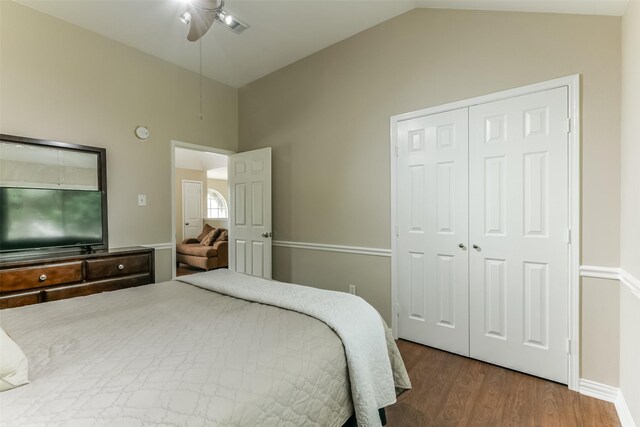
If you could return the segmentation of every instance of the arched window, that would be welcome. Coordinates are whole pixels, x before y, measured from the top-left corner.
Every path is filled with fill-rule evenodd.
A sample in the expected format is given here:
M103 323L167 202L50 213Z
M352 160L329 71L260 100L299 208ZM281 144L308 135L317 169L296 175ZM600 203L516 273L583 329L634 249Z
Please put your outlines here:
M207 218L228 218L228 211L227 204L223 196L217 191L213 189L207 189Z

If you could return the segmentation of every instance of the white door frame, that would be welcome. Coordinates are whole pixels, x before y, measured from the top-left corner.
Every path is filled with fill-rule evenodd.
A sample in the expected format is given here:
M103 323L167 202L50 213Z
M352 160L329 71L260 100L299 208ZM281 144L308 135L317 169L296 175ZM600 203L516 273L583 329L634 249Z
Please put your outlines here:
M390 121L391 219L391 258L392 278L391 289L392 311L392 327L394 338L398 338L398 319L397 285L398 280L397 261L398 251L397 214L397 143L396 138L398 122L424 116L520 96L566 86L568 90L568 113L570 120L570 131L568 135L568 189L569 199L568 220L570 232L568 251L569 262L568 281L568 316L567 335L569 339L568 376L568 388L577 391L579 387L579 362L580 358L579 327L580 323L579 288L580 278L579 274L580 258L580 185L581 167L580 163L581 149L580 96L580 74L569 76L446 104L392 116Z
M176 199L176 186L175 182L176 178L175 167L175 149L179 147L197 151L207 152L211 153L227 155L235 154L237 152L206 146L193 144L176 140L171 140L170 149L170 165L171 175L170 179L171 191L171 228L172 226L171 237L172 264L171 268L172 274L172 279L176 279L176 208L177 204Z

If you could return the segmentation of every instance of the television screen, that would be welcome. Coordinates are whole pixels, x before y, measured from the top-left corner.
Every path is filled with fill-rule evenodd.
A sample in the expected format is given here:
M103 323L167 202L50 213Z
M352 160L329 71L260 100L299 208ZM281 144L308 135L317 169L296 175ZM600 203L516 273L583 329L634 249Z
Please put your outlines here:
M0 252L58 247L98 245L103 243L102 212L102 193L97 191L0 187Z

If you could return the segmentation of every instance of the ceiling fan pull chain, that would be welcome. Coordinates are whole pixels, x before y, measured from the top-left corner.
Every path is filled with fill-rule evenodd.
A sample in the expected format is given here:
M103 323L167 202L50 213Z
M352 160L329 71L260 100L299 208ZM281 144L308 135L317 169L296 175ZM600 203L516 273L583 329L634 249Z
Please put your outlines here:
M202 49L202 38L200 38L199 41L199 119L203 121L202 102Z

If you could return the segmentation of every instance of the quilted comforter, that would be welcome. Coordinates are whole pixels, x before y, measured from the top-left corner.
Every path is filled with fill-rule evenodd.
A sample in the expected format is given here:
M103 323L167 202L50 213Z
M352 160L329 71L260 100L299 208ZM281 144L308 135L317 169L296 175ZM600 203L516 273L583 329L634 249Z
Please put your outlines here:
M350 294L279 282L249 276L226 270L219 270L184 277L178 280L227 295L302 313L313 317L325 323L332 328L341 339L344 346L351 389L351 395L358 425L364 427L377 427L381 426L378 410L396 402L396 388L410 388L409 380L403 363L392 355L400 355L394 342L390 346L385 334L391 334L378 312L361 298Z
M161 425L186 426L340 426L351 416L353 407L344 347L338 335L326 324L304 314L235 298L186 284L172 281L159 284L1 311L0 324L21 347L29 359L30 384L0 394L0 426L112 425L125 426Z

